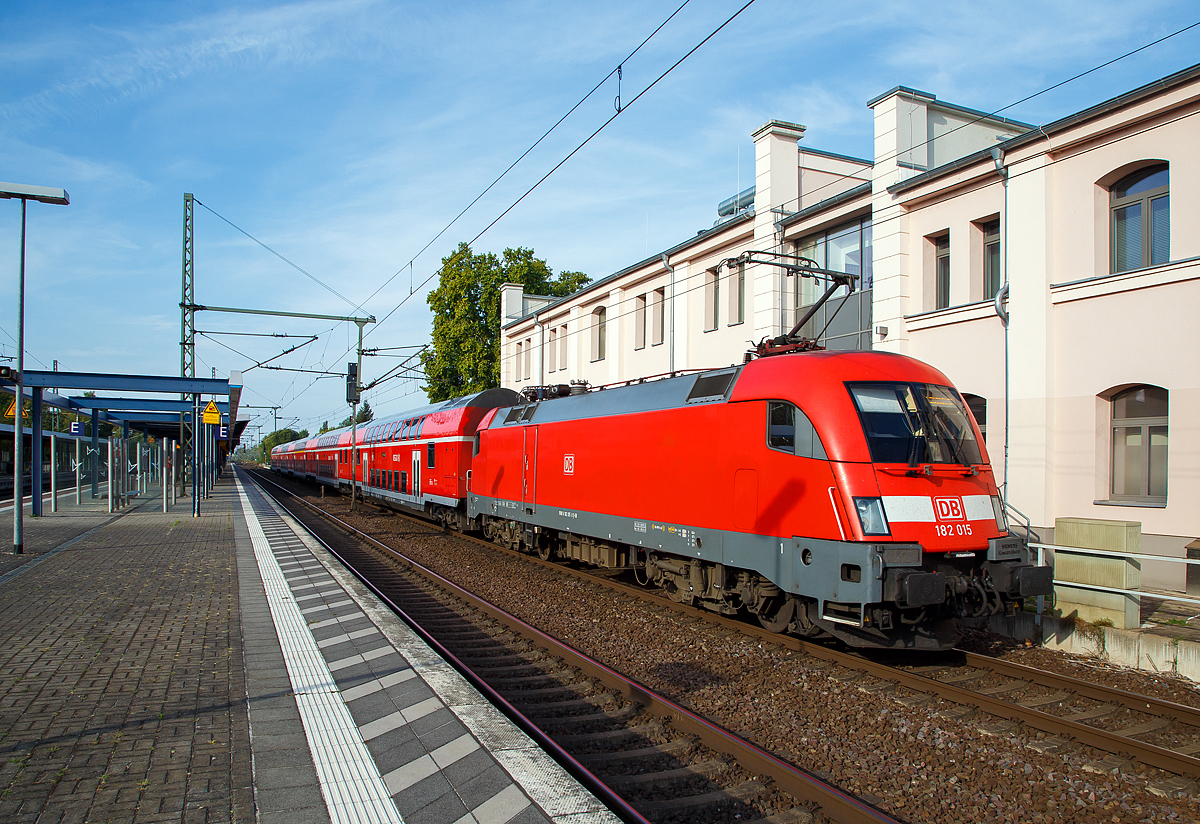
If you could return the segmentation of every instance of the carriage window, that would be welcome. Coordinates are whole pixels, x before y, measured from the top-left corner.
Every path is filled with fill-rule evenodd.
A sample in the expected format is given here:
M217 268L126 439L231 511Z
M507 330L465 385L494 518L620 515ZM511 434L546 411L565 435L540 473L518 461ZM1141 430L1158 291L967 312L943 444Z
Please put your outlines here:
M427 468L435 468L435 444L431 442L432 443L427 444Z
M416 429L415 436L420 437L423 430L423 426L424 422L428 416L423 416L416 420Z
M473 456L477 456L480 452L481 440L481 434L477 431L474 436L473 441Z
M407 473L404 471L400 471L400 492L407 494L408 492Z

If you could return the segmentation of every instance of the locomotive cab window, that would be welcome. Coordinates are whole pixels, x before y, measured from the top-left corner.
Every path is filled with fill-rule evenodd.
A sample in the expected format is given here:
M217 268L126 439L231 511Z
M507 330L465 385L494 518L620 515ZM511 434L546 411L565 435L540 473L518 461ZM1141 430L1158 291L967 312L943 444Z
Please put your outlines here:
M911 466L926 463L955 464L969 465L982 463L981 451L963 401L954 388L932 384L900 383L852 383L847 385L857 408L873 463L906 463Z
M784 402L773 402L768 404L768 446L772 449L793 454L802 457L828 460L827 456L816 430L804 412L792 404Z

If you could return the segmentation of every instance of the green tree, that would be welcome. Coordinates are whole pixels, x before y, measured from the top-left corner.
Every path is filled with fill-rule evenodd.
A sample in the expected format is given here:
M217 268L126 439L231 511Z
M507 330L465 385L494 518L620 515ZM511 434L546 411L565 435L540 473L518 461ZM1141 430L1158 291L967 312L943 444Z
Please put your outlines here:
M368 402L364 401L358 410L357 417L358 424L364 424L369 422L374 419L374 413ZM339 428L343 428L350 427L354 419L350 416L348 416L340 422Z
M323 434L329 431L331 431L332 427L331 428L327 419L322 424L317 434Z
M264 453L269 455L271 450L276 446L304 438L308 437L309 434L307 429L297 431L289 428L285 428L271 433L264 438L262 442Z
M460 243L456 251L443 259L439 286L429 293L427 301L434 313L432 340L433 346L422 353L421 360L427 379L426 392L430 401L438 401L499 386L500 379L499 336L500 316L500 286L505 283L521 283L527 294L565 297L591 281L583 272L564 271L554 278L551 268L529 248L505 249L502 258L490 253L475 254L466 243Z

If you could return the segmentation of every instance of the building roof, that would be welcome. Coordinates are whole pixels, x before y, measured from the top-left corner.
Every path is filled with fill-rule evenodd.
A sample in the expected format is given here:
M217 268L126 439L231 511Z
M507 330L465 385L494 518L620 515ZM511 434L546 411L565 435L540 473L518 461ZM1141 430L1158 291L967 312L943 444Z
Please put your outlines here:
M1191 81L1200 76L1200 63L1041 127L1032 127L1026 132L995 145L1003 152L1007 152L1077 125ZM888 193L897 194L972 164L991 159L991 149L987 148L888 187Z
M780 226L788 227L812 215L828 209L839 204L871 193L872 183L868 181L803 209L780 220Z
M871 160L804 146L799 146L799 152L803 154L817 155L834 159L843 160L870 167L875 163Z
M915 97L923 98L939 108L953 111L1025 129L1034 129L1034 125L1006 118L993 113L989 113L940 100L933 94L903 86L898 86L885 93L869 100L866 104L868 108L873 108L875 104L899 92Z

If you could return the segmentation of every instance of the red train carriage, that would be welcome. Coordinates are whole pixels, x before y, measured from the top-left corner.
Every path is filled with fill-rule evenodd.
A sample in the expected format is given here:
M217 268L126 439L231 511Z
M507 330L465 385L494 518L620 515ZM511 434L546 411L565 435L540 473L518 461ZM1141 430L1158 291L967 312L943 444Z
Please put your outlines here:
M363 497L388 506L418 511L458 529L466 528L466 478L470 468L472 440L480 420L493 408L519 402L520 396L508 389L495 389L418 408L359 426L354 434L355 445L351 447L352 429L344 428L276 447L272 452L272 469L349 491L352 483Z
M630 567L680 600L730 614L744 607L775 631L833 635L854 646L945 648L957 642L959 620L1013 608L1026 596L1050 593L1049 572L1030 565L1023 541L1008 534L1000 498L979 432L955 388L934 368L905 356L870 352L820 352L760 358L740 367L501 408L484 417L475 441L467 515L490 536L510 545L614 568Z

